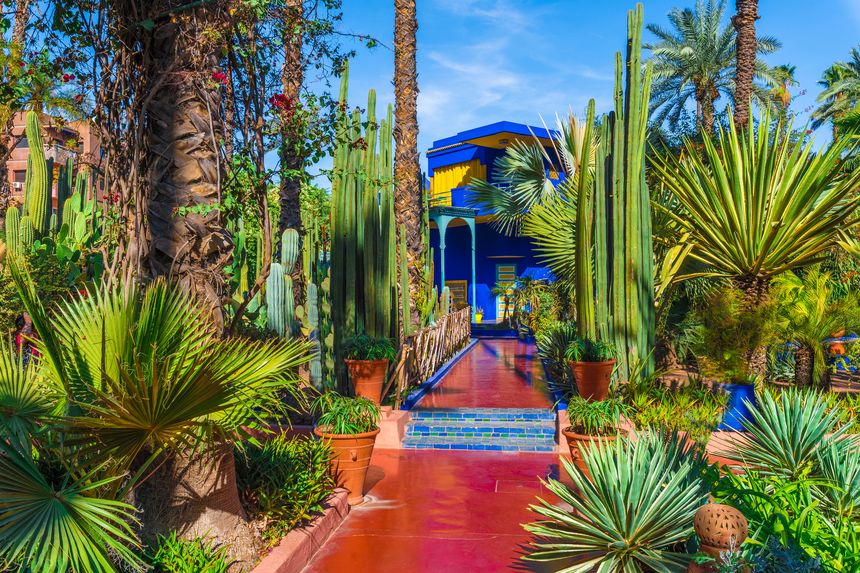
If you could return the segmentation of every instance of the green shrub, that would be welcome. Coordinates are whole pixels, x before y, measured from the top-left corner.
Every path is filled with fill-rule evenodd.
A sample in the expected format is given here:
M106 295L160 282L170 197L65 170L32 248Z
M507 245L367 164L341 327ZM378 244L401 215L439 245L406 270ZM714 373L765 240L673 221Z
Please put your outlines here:
M50 255L41 254L40 256L27 256L26 264L43 305L50 310L59 302L71 296L72 292L71 286L72 266L67 263L63 263ZM15 330L15 319L22 314L25 310L11 277L8 265L0 265L0 337L4 338L9 333Z
M315 514L322 511L324 500L333 492L335 481L329 470L330 449L326 443L309 437L288 438L283 435L279 435L258 445L249 445L236 454L238 483L243 500L250 515L265 522L264 537L271 542L275 542L296 526L313 518Z
M549 386L553 390L557 390L566 395L575 394L575 384L565 354L568 347L576 338L576 325L572 322L555 322L535 333L535 340L539 356L546 366Z
M178 538L175 531L169 536L159 536L155 544L144 556L146 562L152 566L153 573L227 573L230 565L227 559L226 548L215 546L213 542L204 539L184 540Z
M614 345L600 340L596 340L577 338L568 345L564 355L569 361L578 362L602 362L614 359L618 355Z
M344 343L343 348L344 358L352 360L381 360L386 359L393 362L396 359L397 351L393 340L383 337L374 337L366 335L359 335L348 338Z
M355 434L368 432L377 428L380 415L379 407L369 400L362 397L349 397L340 395L334 392L327 392L319 396L312 405L311 411L318 415L317 425L325 427L327 431L336 434Z

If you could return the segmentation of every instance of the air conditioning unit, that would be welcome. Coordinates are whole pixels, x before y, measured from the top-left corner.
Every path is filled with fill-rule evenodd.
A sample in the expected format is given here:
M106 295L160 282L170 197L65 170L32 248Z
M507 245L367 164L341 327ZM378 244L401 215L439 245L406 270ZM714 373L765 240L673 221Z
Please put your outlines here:
M24 185L22 182L13 182L11 186L15 189L22 189Z

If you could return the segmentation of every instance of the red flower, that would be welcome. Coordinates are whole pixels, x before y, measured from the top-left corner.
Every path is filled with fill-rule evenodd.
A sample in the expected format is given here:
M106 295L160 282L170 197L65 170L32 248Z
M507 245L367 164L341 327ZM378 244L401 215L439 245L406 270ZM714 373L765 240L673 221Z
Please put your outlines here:
M288 97L281 93L277 93L270 97L269 102L272 106L284 110L290 110L294 108L294 103L292 99Z
M225 73L221 72L215 72L213 73L212 74L212 80L223 85L227 85L227 77Z

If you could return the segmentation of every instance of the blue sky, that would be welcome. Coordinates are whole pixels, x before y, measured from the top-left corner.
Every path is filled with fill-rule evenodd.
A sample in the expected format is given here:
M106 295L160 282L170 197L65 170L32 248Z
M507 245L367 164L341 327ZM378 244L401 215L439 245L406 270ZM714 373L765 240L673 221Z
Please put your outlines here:
M595 98L599 112L610 109L614 53L623 47L626 36L626 11L634 6L634 0L417 0L419 24L418 45L420 147L423 167L427 165L423 154L433 141L465 129L501 120L538 124L542 115L550 123L557 112L564 113L569 107L581 114L590 96ZM786 63L795 64L800 85L791 91L797 95L791 107L798 112L798 121L805 122L820 90L816 83L824 69L837 59L846 59L850 49L860 43L860 0L760 0L757 32L780 38L784 48L766 59L772 65ZM388 46L369 50L358 47L359 53L351 65L351 104L361 105L369 88L376 88L380 105L393 101L392 70L393 0L344 0L344 29L355 33L372 35ZM666 14L675 6L692 6L696 0L652 0L644 2L646 23L667 24ZM727 14L734 11L734 0L727 0ZM825 128L816 137L826 138Z

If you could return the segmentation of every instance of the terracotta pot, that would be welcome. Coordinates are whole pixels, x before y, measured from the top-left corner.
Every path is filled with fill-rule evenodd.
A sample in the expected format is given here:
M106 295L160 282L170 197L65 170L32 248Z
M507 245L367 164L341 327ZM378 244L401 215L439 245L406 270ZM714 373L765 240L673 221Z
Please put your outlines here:
M574 376L577 390L580 396L590 401L602 401L607 398L612 374L617 360L613 359L608 361L598 362L577 362L571 361L570 366Z
M355 395L361 397L367 398L376 405L380 405L382 391L389 363L389 359L377 360L354 360L346 359L345 361L355 388Z
M364 499L364 485L376 438L380 431L378 428L372 431L358 434L335 434L327 433L324 428L314 428L314 433L330 445L332 452L330 463L330 468L336 479L338 486L347 489L349 493L348 501L350 505L357 505L362 503Z
M619 434L606 436L595 436L577 433L572 426L570 426L561 430L567 441L573 463L581 470L590 477L584 461L583 454L586 450L593 442L597 447L601 447L606 444L610 444L617 440Z

